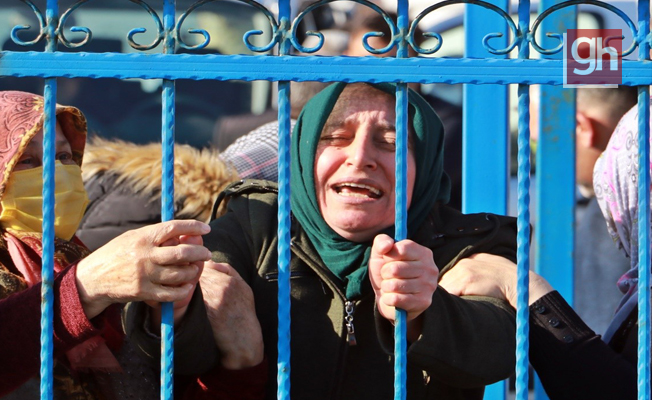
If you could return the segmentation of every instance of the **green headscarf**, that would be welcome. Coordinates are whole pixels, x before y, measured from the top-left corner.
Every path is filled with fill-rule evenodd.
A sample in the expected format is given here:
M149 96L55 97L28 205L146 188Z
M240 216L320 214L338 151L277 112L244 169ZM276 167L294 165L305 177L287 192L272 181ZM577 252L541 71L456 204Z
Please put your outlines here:
M325 264L332 272L346 283L346 298L351 299L359 298L370 286L367 277L367 268L372 242L356 243L343 238L328 225L321 215L315 191L314 169L316 149L324 126L335 104L347 83L340 82L330 85L312 98L303 109L294 128L292 136L291 160L291 206L294 215L305 231ZM450 188L450 180L443 170L443 149L444 135L441 121L429 104L417 93L410 89L408 97L410 118L414 132L414 153L416 164L416 179L410 207L408 211L408 238L415 233L437 201L448 202ZM395 97L396 85L388 83L370 85ZM394 225L382 232L394 236Z

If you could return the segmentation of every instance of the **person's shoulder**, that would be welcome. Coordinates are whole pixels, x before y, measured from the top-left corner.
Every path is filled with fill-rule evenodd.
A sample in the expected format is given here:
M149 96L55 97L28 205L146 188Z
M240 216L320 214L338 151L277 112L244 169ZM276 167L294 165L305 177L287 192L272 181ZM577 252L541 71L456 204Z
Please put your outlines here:
M248 208L266 209L272 207L276 208L278 195L278 184L273 181L253 179L244 179L230 183L219 195L215 203L211 217L211 220L215 219L222 215L229 209L233 209L232 203L241 203L246 202Z
M516 230L516 218L490 213L479 213L465 214L454 208L447 205L437 204L433 209L431 214L439 232L451 236L461 236L469 234L478 234L492 230L498 227L510 227Z

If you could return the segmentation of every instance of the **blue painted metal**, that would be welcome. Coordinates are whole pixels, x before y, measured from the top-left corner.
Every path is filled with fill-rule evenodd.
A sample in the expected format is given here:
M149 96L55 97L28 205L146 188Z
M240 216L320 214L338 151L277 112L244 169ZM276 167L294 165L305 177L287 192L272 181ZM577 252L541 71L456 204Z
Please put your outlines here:
M37 43L44 38L47 32L46 19L43 14L37 6L30 0L21 0L30 7L36 16L38 20L39 24L39 33L36 38L30 41L24 41L19 38L18 32L30 29L30 26L20 25L13 28L11 32L11 37L14 42L20 45L28 46Z
M56 123L56 104L57 82L56 78L45 79L44 93L43 160L43 187L42 192L43 198L42 209L43 215L42 230L43 234L41 304L41 330L40 341L41 345L40 360L40 398L44 400L53 398L53 340L54 300L54 219L55 193ZM48 0L46 12L46 26L45 30L47 39L45 51L52 52L56 50L57 41L55 30L58 24L58 2L54 0Z
M408 90L407 83L399 83L396 88L396 108L397 145L395 158L396 162L395 171L395 190L396 194L395 207L395 238L396 242L407 239L407 208L408 128ZM407 311L396 308L395 313L395 342L394 355L395 359L394 400L405 400L407 395L406 389L407 379ZM409 26L408 15L408 0L398 0L397 17L398 30L401 40L398 41L397 58L408 58L408 44L404 38Z
M372 48L368 43L369 38L374 37L381 37L385 35L381 32L366 32L362 39L363 46L369 53L378 55L387 53L400 43L402 39L399 35L399 28L394 23L388 14L381 8L377 5L367 0L354 0L358 4L368 8L381 15L387 24L392 34L388 44L384 47L379 49ZM337 2L342 0L322 0L310 4L303 10L299 13L293 22L292 27L292 33L291 37L293 46L299 51L305 53L313 53L320 50L324 43L324 37L321 32L309 31L305 33L309 36L313 36L318 39L318 43L312 47L306 47L301 44L297 36L297 30L301 21L316 8L332 3Z
M444 7L456 4L467 4L465 16L465 27L467 36L465 48L468 56L470 50L468 46L476 47L481 42L485 50L494 55L506 55L510 52L518 45L520 39L518 29L507 12L509 2L501 1L488 2L476 0L447 0L433 5L427 8L416 17L412 24L411 35L413 35L413 29L421 20L429 14ZM442 38L440 34L436 32L426 32L423 36L438 38L437 44L434 47L427 49L422 48L411 42L415 50L421 54L432 54L439 50L443 44ZM504 22L497 32L487 34L486 32L497 28L485 18L491 19L491 13L478 9L478 7L470 7L468 5L479 6L494 13L502 18ZM507 45L506 38L507 28L507 26L514 37L514 41ZM490 41L501 44L502 48L496 48L490 45ZM468 36L470 31L473 40Z
M530 212L529 208L530 202L530 132L529 125L530 119L529 106L530 102L529 93L529 86L525 84L518 84L518 111L519 115L518 128L518 208L517 224L518 228L517 245L517 286L516 323L517 327L516 338L516 380L515 384L517 400L528 400L529 362L529 307L528 298L529 292ZM522 35L527 35L530 16L530 0L521 0L518 7L519 29ZM529 59L529 47L525 41L520 43L518 55L520 59Z
M171 80L164 80L162 84L162 196L161 212L162 221L174 220L174 153L175 131L175 82ZM174 352L174 331L173 302L162 303L161 339L161 379L160 395L161 399L171 400L173 396ZM175 45L174 34L175 6L175 0L164 0L164 53L169 54L174 53Z
M464 83L503 84L512 83L561 85L563 81L561 71L563 67L562 60L472 59L430 58L412 58L408 59L365 57L271 56L174 54L174 55L74 53L11 52L0 52L0 76L11 76L64 77L168 79L264 80L374 82ZM652 62L623 60L623 85L652 85Z
M650 400L650 258L650 134L649 130L650 110L649 87L639 87L638 107L639 111L639 135L638 139L639 151L638 161L639 167L638 196L638 215L639 225L638 229L639 253L638 312L638 400Z
M651 324L650 297L651 249L650 230L651 226L650 215L650 113L650 91L649 86L639 86L638 91L638 128L639 132L638 141L639 150L638 161L639 168L638 173L638 216L639 224L637 233L639 246L638 317L638 400L650 400L650 366ZM650 0L640 0L638 4L639 32L640 38L644 39L649 36L650 28ZM650 59L650 42L643 41L639 49L639 60Z
M277 399L282 400L290 400L291 376L291 304L290 261L291 257L290 246L291 207L290 202L290 164L291 160L290 151L290 113L291 109L290 100L290 82L282 80L279 84L278 102L279 128L279 158L278 162L279 178L278 221L278 336L277 349L278 353L277 370ZM281 31L287 31L290 25L291 9L290 0L279 0L279 16ZM286 35L281 42L279 50L281 57L290 53L290 40Z
M543 55L559 52L560 46L540 46L534 34L541 25L547 33L550 13L579 4L592 4L610 10L624 19L634 34L635 43L623 53L628 54L638 47L641 59L648 58L649 36L649 0L639 2L639 28L611 4L590 0L571 0L551 6L544 5L545 9L529 30L529 1L520 1L518 27L502 10L507 2L493 3L476 0L454 0L437 3L423 11L411 26L407 26L407 0L399 0L399 19L396 25L386 19L392 33L390 45L382 49L370 49L367 40L378 33L369 32L363 42L370 53L379 54L398 46L398 58L295 57L289 56L291 47L306 53L315 52L323 43L323 36L317 32L307 33L320 39L317 47L303 48L297 41L298 25L306 14L335 0L321 0L290 22L290 0L280 1L279 24L266 8L252 0L238 0L258 8L267 16L273 32L271 42L261 48L251 45L249 38L262 32L253 30L245 35L244 42L254 52L266 52L279 45L279 56L269 57L173 54L175 39L180 47L198 49L206 46L211 38L205 30L189 29L190 33L202 36L203 42L194 46L181 42L180 29L187 15L197 8L217 0L200 0L174 21L174 0L164 0L163 22L156 11L142 0L132 0L151 15L159 32L150 44L138 44L133 38L145 28L132 28L126 39L135 50L150 50L164 42L164 54L116 54L56 53L54 44L58 41L71 48L81 47L93 37L88 27L71 27L69 31L84 33L84 38L73 43L65 38L64 27L67 19L88 0L79 0L61 16L61 23L57 24L58 1L48 0L45 18L31 0L20 0L33 10L41 29L37 37L29 41L21 40L17 35L28 27L15 26L10 34L15 43L27 45L48 39L46 53L0 52L0 76L33 76L45 78L46 119L44 145L44 270L43 353L42 391L48 397L52 393L51 372L51 331L51 272L53 240L52 206L45 205L53 194L53 159L54 107L57 77L67 77L163 79L163 220L173 219L174 80L178 79L261 80L279 81L279 339L279 398L289 398L290 355L289 270L289 162L289 81L399 82L397 97L398 150L397 155L397 240L403 239L404 207L399 191L404 187L404 124L406 104L405 82L474 84L465 90L465 104L480 104L484 107L466 107L464 209L468 212L477 211L506 212L507 147L506 105L504 86L495 91L485 84L519 83L519 258L517 399L527 396L527 270L529 263L529 139L528 84L562 85L562 62L558 60L528 60L528 45ZM442 44L438 31L424 34L439 39L439 43L431 49L418 48L414 35L417 23L428 14L452 4L469 4L467 16L467 51L479 59L407 58L407 45L422 54L435 54ZM641 249L640 334L640 372L641 398L649 399L650 312L649 307L649 213L641 217ZM648 160L649 91L645 86L652 84L652 61L623 61L623 84L640 86L641 122L642 158ZM552 196L563 203L553 218L565 236L572 227L572 210L568 218L569 197L560 190L545 189L549 182L546 174L540 182L538 204L549 203ZM539 150L543 154L554 154L540 161L539 170L550 170L551 157L573 151L572 134L564 136L564 145L552 146L553 138L543 126ZM171 309L164 310L164 348L162 375L172 378L172 348ZM505 25L500 29L513 32L511 42L485 25L480 11L502 17ZM558 235L546 226L554 220L541 210L539 219L542 266L547 238ZM649 178L648 174L642 181L641 212L649 212ZM519 46L519 59L489 59L487 53L504 54ZM489 387L486 398L498 399L505 396L503 387ZM397 399L405 396L401 368L397 368ZM555 102L558 97L571 102L571 97L545 90L544 99ZM171 398L171 383L162 381L162 398ZM366 0L356 1L386 16L384 11ZM402 349L396 348L397 367L402 363ZM403 325L404 313L398 312L397 326ZM489 170L476 165L493 165L494 172L481 174ZM562 258L572 263L572 248ZM396 343L405 343L398 328ZM567 118L573 111L560 105ZM564 190L572 179L565 173ZM496 148L501 151L487 151L487 143ZM647 175L649 163L640 162ZM553 284L564 292L561 282ZM493 113L488 105L498 105ZM565 242L572 246L572 235Z
M463 144L462 174L463 178L462 197L462 208L465 213L480 212L489 212L505 214L507 209L507 185L509 157L509 138L507 117L508 103L508 92L506 86L490 85L464 85ZM492 39L500 47L507 47L507 40L504 34L508 32L508 25L513 23L508 15L506 20L503 15L510 5L508 1L500 0L491 5L501 11L470 5L466 5L465 22L465 41L466 57L491 57L492 59L505 58L505 55L491 55L482 41L487 31L494 31L493 37L503 33L503 38ZM506 395L506 382L498 382L486 388L484 400L503 400ZM497 13L503 17L497 26L492 14ZM475 168L479 165L493 165L493 168ZM511 31L517 31L515 25ZM473 106L482 103L482 107ZM485 129L489 125L493 129ZM486 99L492 99L489 103Z
M265 47L254 46L249 40L251 36L263 35L263 31L250 31L246 33L243 39L246 46L253 52L261 52L266 53L279 43L283 42L283 32L279 30L279 27L272 13L258 2L251 0L233 0L249 4L265 15L269 22L272 29L272 40ZM203 35L203 41L196 45L188 45L182 38L181 33L181 27L187 16L196 9L213 2L222 0L199 0L182 14L177 24L176 33L178 43L182 48L189 49L201 49L206 47L210 41L210 36L208 32L202 29L189 29L188 33Z
M542 85L540 89L538 136L536 158L537 171L535 249L535 270L545 278L572 306L573 302L573 278L575 234L574 236L575 216L574 210L575 202L575 90L554 86ZM540 17L533 23L532 44L537 39L535 27L540 27L542 36L551 32L561 33L576 27L576 7L567 7L556 12L555 18ZM540 400L548 398L537 376L535 380L535 399ZM545 0L540 5L540 10L546 10L558 3L554 0ZM547 46L555 40L551 37L539 39L541 43ZM554 55L543 55L544 58L561 59L561 52Z
M463 157L462 162L463 167L462 208L464 212L491 212L505 215L507 208L507 180L509 172L509 139L507 115L508 105L508 92L506 86L490 85L464 85ZM497 27L492 17L496 10L467 5L465 17L465 41L466 57L490 57L494 59L507 57L503 55L491 55L481 41L487 31L497 31L494 35L507 33L509 23L513 24L511 18L503 18ZM505 400L507 386L505 382L498 382L486 388L484 400ZM495 7L502 11L508 9L509 1L500 0L495 2ZM499 47L507 46L506 37L493 39ZM475 168L479 165L493 165L493 168ZM482 107L473 106L482 103ZM489 125L493 129L485 129ZM489 103L486 99L492 99Z
M548 55L557 53L561 51L563 46L563 40L562 33L565 28L557 29L550 31L544 27L544 32L546 32L550 38L555 38L559 43L553 48L549 48L541 47L536 39L536 34L539 26L552 12L557 12L556 16L559 17L555 20L560 22L564 18L559 16L559 10L570 7L574 7L580 4L592 5L609 10L620 17L628 26L632 33L632 37L637 37L637 30L632 20L623 12L616 7L610 4L604 2L591 0L570 0L551 6L543 6L542 11L532 25L531 31L532 35L530 39L534 50L542 54ZM626 56L630 54L635 50L640 42L635 40L628 49L623 50L619 55ZM550 32L558 32L556 33L549 33ZM546 4L544 1L542 4Z
M507 86L481 85L464 85L463 189L462 207L464 212L489 212L505 214L507 209L507 184L509 157L508 158ZM491 13L479 7L467 6L465 17L466 43L466 57L492 57L480 43L479 39L488 29L507 32L507 26L487 26L470 21L486 21ZM502 58L485 60L485 64L514 61ZM503 9L508 7L508 1L502 1L498 3ZM474 168L478 165L492 165L494 168ZM490 125L492 129L485 129Z
M43 221L42 225L43 237L41 303L41 366L40 370L41 376L41 399L52 399L53 395L53 320L54 314L53 310L54 300L54 213L55 169L54 165L56 152L55 141L56 118L55 114L57 83L55 78L46 80L44 91L45 104L44 109L45 118L44 123L43 150Z

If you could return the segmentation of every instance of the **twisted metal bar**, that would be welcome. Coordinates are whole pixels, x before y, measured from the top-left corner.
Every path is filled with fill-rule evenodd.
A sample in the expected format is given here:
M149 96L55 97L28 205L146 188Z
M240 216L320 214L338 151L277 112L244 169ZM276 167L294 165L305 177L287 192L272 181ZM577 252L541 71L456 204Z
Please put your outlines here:
M640 86L638 97L638 129L639 133L638 140L639 151L638 156L639 177L638 186L638 216L639 224L637 233L639 246L638 297L638 400L650 400L650 236L650 134L649 130L650 108L649 87Z
M628 26L632 32L633 41L630 47L618 55L623 57L632 53L639 44L637 29L629 17L623 12L614 6L604 2L596 0L570 0L555 5L546 9L536 19L532 25L531 32L528 36L528 40L534 49L541 54L551 55L560 51L563 47L563 35L558 33L546 33L547 37L556 39L561 43L553 49L545 49L540 46L536 39L536 34L540 24L546 18L552 13L561 9L581 4L584 5L592 5L606 9L618 15ZM604 46L608 46L609 40L624 39L624 35L619 37L610 37L605 40Z
M163 88L162 95L162 198L161 211L162 221L168 221L174 219L174 153L175 131L175 80L164 80L162 84ZM162 304L161 336L162 340L161 351L161 384L160 393L161 399L171 400L173 396L174 356L174 334L173 303L167 302ZM163 9L165 34L164 47L164 54L173 54L175 47L174 32L175 10L175 0L165 0Z
M396 89L396 125L397 129L396 136L397 145L395 158L396 162L395 172L396 178L395 189L396 193L395 208L395 238L397 242L406 239L408 235L407 226L407 193L408 187L407 183L408 139L408 97L409 93L407 83L398 83ZM396 308L395 313L395 347L394 351L395 363L394 400L405 400L407 395L406 387L407 383L407 311ZM399 33L392 36L399 38L398 45L397 58L408 58L408 45L405 39L408 28L408 0L398 0L397 7L397 22Z
M53 365L54 273L54 246L55 234L54 230L55 182L56 99L57 83L56 78L49 78L45 80L44 93L44 105L43 168L43 198L42 209L43 215L42 230L43 234L41 304L41 338L40 394L42 400L53 399ZM46 12L46 27L47 35L46 52L55 52L57 44L57 38L55 32L58 22L58 0L48 0Z
M650 361L651 330L650 289L651 258L650 251L650 230L651 226L650 215L650 113L650 91L649 86L638 86L638 129L639 133L638 140L639 151L638 156L639 174L638 189L638 239L639 247L638 318L638 400L650 400ZM641 0L638 4L638 14L641 39L645 39L649 34L650 28L650 0ZM645 40L641 40L639 50L639 60L650 60L650 45Z
M53 338L54 270L54 213L55 169L54 165L55 153L55 137L56 121L55 112L57 83L55 78L48 78L45 83L44 94L45 102L44 111L45 115L43 145L43 219L42 228L43 236L41 306L41 366L40 370L41 380L41 400L52 399L53 395Z
M424 32L423 36L437 39L437 43L434 47L425 49L416 44L414 36L417 26L424 17L434 11L444 7L456 4L468 4L480 6L496 13L502 17L508 25L514 36L514 41L503 49L496 49L488 44L491 39L503 37L503 32L490 33L485 36L482 41L485 48L491 53L497 55L502 55L507 54L523 42L523 36L520 29L516 27L509 14L499 7L487 2L479 0L447 0L430 6L417 15L417 16L412 22L410 27L408 41L415 51L420 54L433 54L439 50L443 44L443 40L440 34L435 32Z
M252 0L236 0L250 5L254 7L264 14L270 23L272 30L272 38L271 42L264 46L255 46L249 41L252 36L258 36L263 34L263 31L258 30L254 30L246 32L243 38L245 45L253 52L267 52L273 48L276 44L281 42L283 37L283 32L279 30L279 26L272 12L257 2ZM204 41L196 45L188 45L183 39L181 32L181 27L188 15L198 8L210 3L217 1L225 1L223 0L200 0L195 3L182 14L178 21L176 28L176 39L180 47L185 49L196 50L205 48L210 43L210 35L206 30L200 29L189 29L187 33L202 35Z
M528 372L529 362L528 358L529 340L529 310L528 306L529 286L530 214L529 210L530 168L529 91L529 85L518 84L518 109L519 113L518 134L518 205L517 226L518 230L517 243L517 306L516 359L516 400L528 400ZM528 32L530 4L529 0L520 0L518 9L519 21L519 30L525 36ZM521 41L519 47L519 58L526 60L529 56L529 47L527 41Z
M278 94L279 144L278 175L279 185L278 208L277 214L278 222L278 261L278 308L277 312L278 324L277 332L278 336L277 350L278 354L277 367L277 400L290 400L291 374L291 367L290 363L291 355L291 319L290 248L291 242L290 228L291 224L290 183L290 110L290 81L280 81ZM280 32L287 32L290 27L291 7L290 0L279 0L279 10ZM290 41L286 35L280 43L279 50L279 55L288 55L290 51Z
M13 41L17 44L23 46L29 46L38 43L46 34L46 22L45 18L39 8L30 0L19 0L28 5L32 10L35 14L38 20L39 24L39 32L38 36L34 39L26 42L22 40L18 37L18 32L22 30L28 30L32 28L28 25L21 25L15 26L12 30L10 35Z
M371 9L382 16L390 29L392 36L389 41L388 45L380 49L375 49L369 45L368 41L370 37L382 37L385 35L381 32L369 32L364 35L362 39L363 48L372 54L378 55L387 53L402 40L399 34L398 29L390 17L385 11L375 4L366 0L351 0L357 3ZM311 31L306 32L307 36L313 36L318 38L318 44L312 47L305 47L298 41L297 34L299 25L305 16L317 8L331 3L340 1L342 0L323 0L312 3L296 16L292 24L291 33L291 44L299 51L305 53L313 53L318 51L323 47L324 41L324 37L321 32Z

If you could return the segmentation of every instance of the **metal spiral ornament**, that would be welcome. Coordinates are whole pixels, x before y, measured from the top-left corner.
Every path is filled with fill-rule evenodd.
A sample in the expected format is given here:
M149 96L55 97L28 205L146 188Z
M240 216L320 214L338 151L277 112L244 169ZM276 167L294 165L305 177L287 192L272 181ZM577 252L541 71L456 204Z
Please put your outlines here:
M461 4L468 4L480 6L494 12L502 17L509 27L514 37L513 41L505 48L501 49L497 49L489 44L490 40L494 38L499 38L503 36L502 32L489 33L484 37L482 42L484 47L491 53L497 55L501 55L508 54L522 42L523 36L509 15L502 9L490 3L479 0L447 0L430 6L421 12L411 23L408 37L408 41L411 47L419 54L433 54L437 52L443 44L443 40L440 34L435 32L424 32L423 36L429 38L436 38L437 44L430 48L424 48L418 45L414 36L417 26L423 18L435 10L452 5Z
M57 29L57 34L60 41L63 45L69 48L77 48L83 46L89 42L92 38L92 33L90 29L86 27L74 26L70 28L71 32L79 33L83 33L85 34L84 38L80 41L76 43L69 41L66 37L64 31L64 27L68 19L73 12L78 8L91 0L80 0L68 9L61 15L58 28Z
M559 33L546 33L547 37L558 40L559 44L555 47L551 49L546 49L540 46L536 39L536 34L541 22L551 14L561 9L582 4L583 5L591 5L603 8L608 10L619 16L628 26L632 33L633 41L629 48L617 54L620 58L632 53L638 45L638 41L646 39L638 39L638 31L632 20L623 12L614 6L604 2L596 0L570 0L555 5L545 10L538 16L532 25L530 35L528 35L528 39L535 51L541 54L548 55L556 54L563 49L563 34ZM606 38L604 45L606 47L611 40L623 40L624 36Z
M249 31L244 34L243 40L248 49L254 52L267 52L272 49L275 45L281 41L283 34L279 31L278 24L272 12L257 2L252 0L235 0L249 5L255 8L265 15L272 29L272 40L266 46L255 46L250 41L251 36L260 36L264 31L256 30ZM186 19L194 10L207 4L222 0L200 0L195 3L182 14L178 21L176 28L176 40L181 48L192 50L197 50L205 48L210 42L210 35L205 29L189 29L188 33L203 36L203 41L196 45L190 45L183 40L181 33L181 28Z
M140 6L148 12L156 24L157 34L156 38L150 44L144 45L139 44L133 39L136 34L147 32L147 29L143 28L135 28L130 31L127 36L127 40L130 46L135 49L141 51L150 50L156 47L164 40L165 34L165 30L160 18L154 9L142 0L128 0Z
M371 9L382 16L390 29L392 35L387 46L379 49L375 49L369 45L368 40L372 37L382 37L385 35L381 32L369 32L364 35L362 39L363 47L370 53L376 55L384 54L392 50L401 40L398 29L394 22L384 10L372 2L365 0L353 0L357 3ZM292 45L298 51L304 53L314 53L320 50L324 44L324 36L321 32L313 31L307 31L305 35L316 37L318 41L317 45L310 47L303 46L299 41L297 36L298 28L302 20L310 13L317 8L321 7L340 0L323 0L312 3L296 16L293 22L290 36Z
M37 17L39 24L39 33L36 38L30 41L25 41L21 40L18 36L18 32L31 29L31 25L19 25L14 27L11 31L10 36L14 43L23 46L30 46L35 44L39 42L46 34L46 20L43 14L37 6L30 0L19 0L29 6Z

